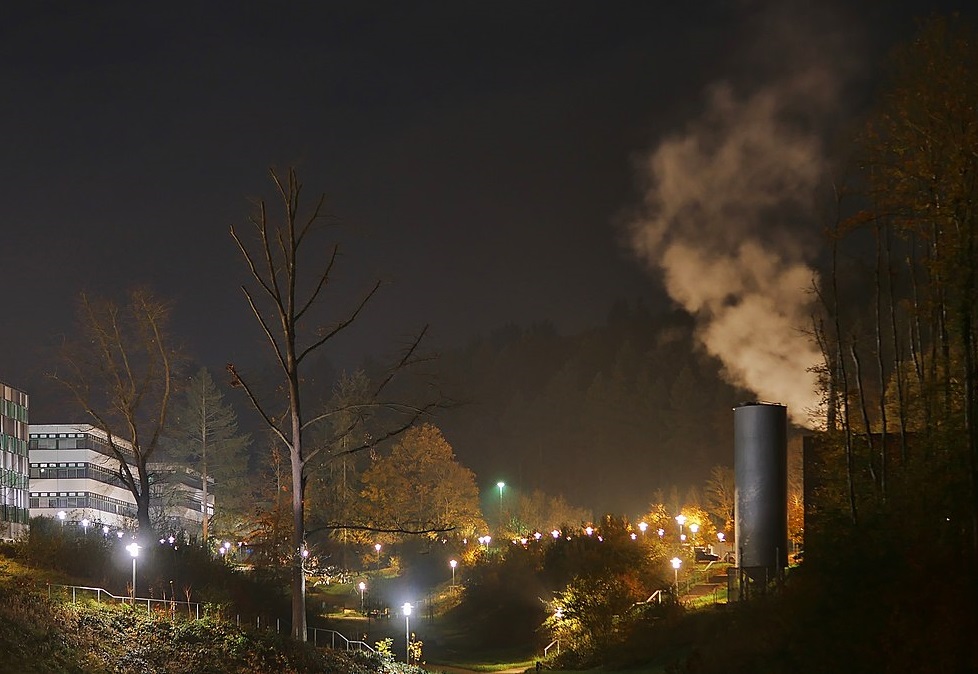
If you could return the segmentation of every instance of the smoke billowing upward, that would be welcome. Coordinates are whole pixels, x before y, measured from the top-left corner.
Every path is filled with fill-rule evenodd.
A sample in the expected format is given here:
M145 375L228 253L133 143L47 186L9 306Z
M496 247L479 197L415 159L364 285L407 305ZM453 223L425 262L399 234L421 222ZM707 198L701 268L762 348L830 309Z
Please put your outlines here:
M631 247L649 266L661 272L669 295L696 318L698 338L709 353L720 359L731 382L754 392L762 400L785 403L794 423L808 425L818 402L812 368L821 358L810 333L815 273L810 264L812 253L808 234L815 187L825 174L826 164L817 130L819 115L830 109L836 90L829 72L812 67L788 79L740 95L729 85L716 85L708 92L706 110L682 132L664 140L644 160L646 183L643 212L628 225Z

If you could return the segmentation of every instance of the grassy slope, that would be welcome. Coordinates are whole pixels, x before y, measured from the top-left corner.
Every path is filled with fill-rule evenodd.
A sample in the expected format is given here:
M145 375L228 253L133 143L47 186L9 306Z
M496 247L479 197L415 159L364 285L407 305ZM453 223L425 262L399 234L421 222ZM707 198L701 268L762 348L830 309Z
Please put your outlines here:
M173 622L131 607L89 603L63 603L48 599L44 584L31 572L8 560L0 559L0 654L0 672L37 673L115 673L230 674L267 672L305 674L320 672L354 674L403 668L397 665L382 665L379 661L340 652L320 651L270 632L259 633L240 630L229 624L211 621Z

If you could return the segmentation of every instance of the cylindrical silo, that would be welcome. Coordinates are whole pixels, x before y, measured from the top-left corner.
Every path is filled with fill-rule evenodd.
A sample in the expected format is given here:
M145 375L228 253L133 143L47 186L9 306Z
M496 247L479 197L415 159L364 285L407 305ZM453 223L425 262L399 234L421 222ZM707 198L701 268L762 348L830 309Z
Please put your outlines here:
M734 408L735 533L738 565L743 573L756 582L772 581L787 565L787 422L786 407L780 404L746 403Z

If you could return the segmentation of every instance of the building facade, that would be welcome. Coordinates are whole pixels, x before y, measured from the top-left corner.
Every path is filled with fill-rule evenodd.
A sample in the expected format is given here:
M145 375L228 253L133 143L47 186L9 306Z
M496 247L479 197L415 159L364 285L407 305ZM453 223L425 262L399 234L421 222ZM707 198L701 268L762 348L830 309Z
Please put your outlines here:
M90 526L97 530L131 530L136 528L137 510L135 498L119 477L120 463L110 447L106 433L89 424L48 424L29 426L30 475L30 510L32 516L46 516L61 520L65 526ZM151 516L158 531L197 533L200 529L204 514L202 481L200 475L189 468L164 464L151 464ZM115 438L115 445L128 455L133 457L131 443ZM209 496L208 512L213 513L213 499ZM133 475L137 475L134 463L127 462Z
M26 393L0 383L0 539L16 539L27 533L29 521L29 500L28 417L29 399Z

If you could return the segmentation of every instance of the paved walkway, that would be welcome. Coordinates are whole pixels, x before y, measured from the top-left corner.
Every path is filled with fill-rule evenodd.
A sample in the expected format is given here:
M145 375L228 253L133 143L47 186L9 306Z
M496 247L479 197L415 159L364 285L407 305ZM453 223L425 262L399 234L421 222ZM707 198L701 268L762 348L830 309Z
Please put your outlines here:
M424 669L426 669L430 672L443 672L446 674L486 674L483 672L478 673L473 669L466 669L463 667L453 667L450 665L424 665ZM514 667L510 669L505 669L493 670L492 674L523 674L523 672L531 672L535 671L533 667Z

